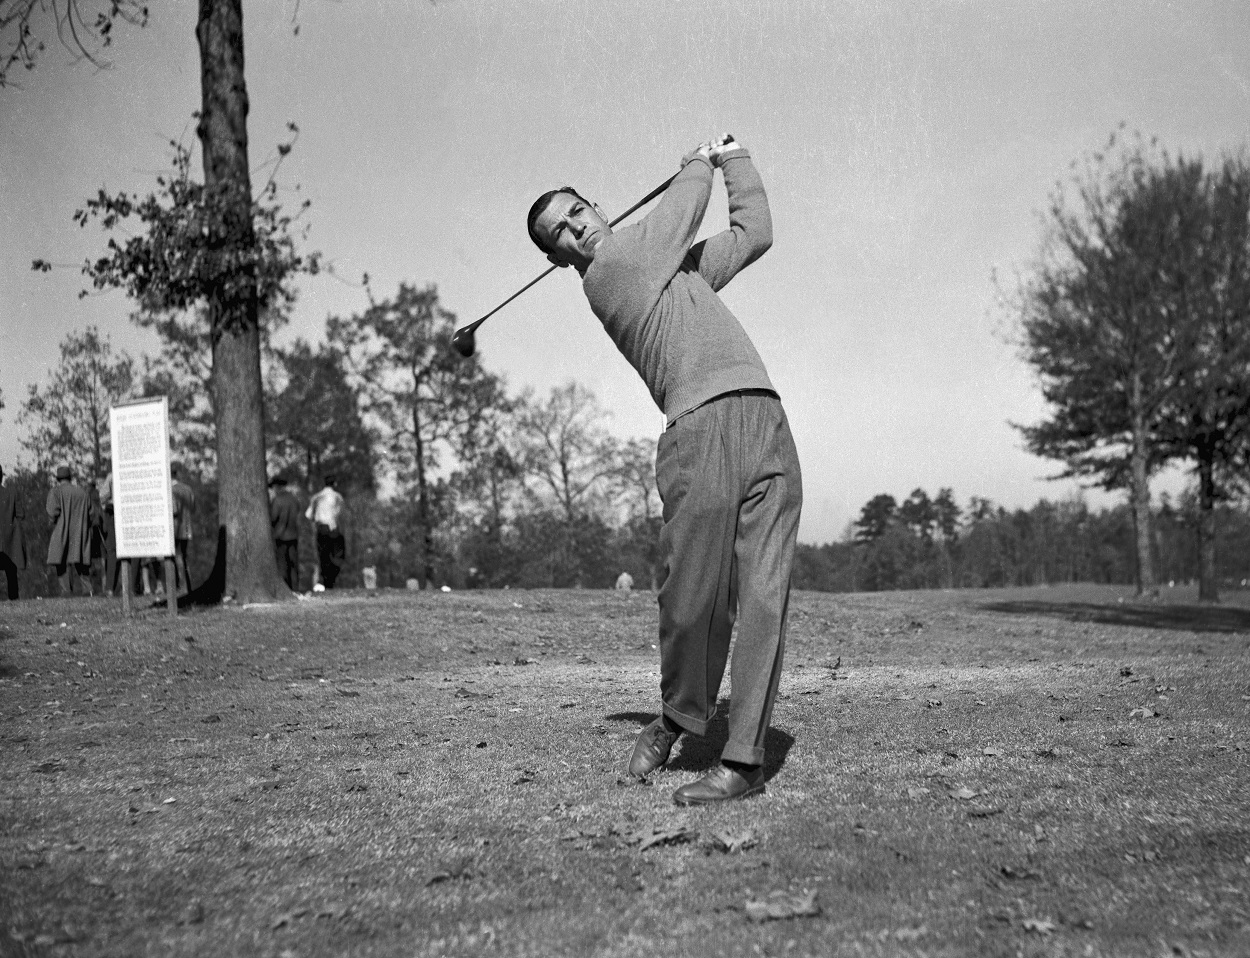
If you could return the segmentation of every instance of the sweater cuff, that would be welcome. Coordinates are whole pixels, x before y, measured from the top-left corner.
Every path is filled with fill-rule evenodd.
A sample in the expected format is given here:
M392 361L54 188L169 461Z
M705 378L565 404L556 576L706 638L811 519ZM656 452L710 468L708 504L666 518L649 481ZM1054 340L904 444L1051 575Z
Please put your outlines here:
M714 168L709 158L701 153L697 150L693 150L684 156L681 161L681 168L685 168L690 162L698 160L706 164L710 170Z

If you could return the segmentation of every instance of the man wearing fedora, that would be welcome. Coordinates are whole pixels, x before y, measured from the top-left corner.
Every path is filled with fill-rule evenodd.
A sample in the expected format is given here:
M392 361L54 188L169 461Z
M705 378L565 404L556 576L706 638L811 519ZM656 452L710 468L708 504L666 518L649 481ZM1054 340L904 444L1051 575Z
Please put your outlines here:
M57 484L49 491L45 510L54 523L49 538L47 562L57 577L62 595L72 595L71 569L89 594L93 594L90 579L90 500L87 491L73 482L71 468L65 464L56 469Z

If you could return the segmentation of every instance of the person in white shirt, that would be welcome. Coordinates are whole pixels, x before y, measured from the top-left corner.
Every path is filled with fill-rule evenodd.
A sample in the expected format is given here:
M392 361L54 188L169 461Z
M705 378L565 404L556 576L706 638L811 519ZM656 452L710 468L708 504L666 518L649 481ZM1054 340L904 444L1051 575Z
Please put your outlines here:
M322 583L326 589L332 589L345 558L345 540L342 532L341 519L345 503L344 498L336 489L336 477L332 474L325 477L323 488L313 496L304 515L315 524L318 559Z

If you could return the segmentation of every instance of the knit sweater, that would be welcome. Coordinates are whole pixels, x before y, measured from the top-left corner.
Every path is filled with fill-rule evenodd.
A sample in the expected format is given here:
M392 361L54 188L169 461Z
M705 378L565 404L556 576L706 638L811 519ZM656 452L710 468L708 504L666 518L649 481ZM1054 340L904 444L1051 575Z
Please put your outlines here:
M691 153L656 207L638 223L614 232L599 244L583 278L583 288L593 311L622 354L639 373L668 422L719 394L744 389L773 389L764 365L741 324L716 295L739 271L763 254L771 244L771 217L762 182L745 148L728 155L721 165L729 199L730 228L692 246L708 204L714 173L711 163L700 154Z

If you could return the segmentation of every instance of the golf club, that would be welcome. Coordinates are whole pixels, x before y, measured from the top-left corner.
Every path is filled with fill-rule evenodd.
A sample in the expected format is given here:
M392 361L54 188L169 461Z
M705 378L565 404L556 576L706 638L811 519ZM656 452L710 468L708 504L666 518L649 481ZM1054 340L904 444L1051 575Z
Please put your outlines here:
M452 345L461 356L470 357L475 353L475 331L488 318L559 267L553 265L509 297L489 312L472 323L457 330L452 338ZM663 183L651 191L647 195L609 223L610 227L614 226L643 206L663 193L677 176L675 174Z

